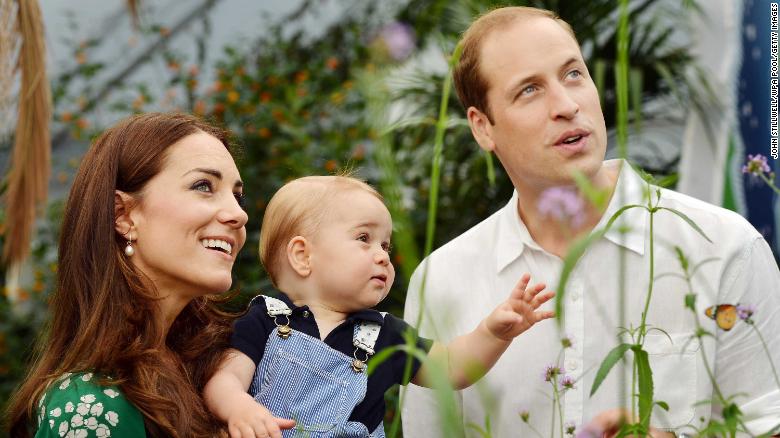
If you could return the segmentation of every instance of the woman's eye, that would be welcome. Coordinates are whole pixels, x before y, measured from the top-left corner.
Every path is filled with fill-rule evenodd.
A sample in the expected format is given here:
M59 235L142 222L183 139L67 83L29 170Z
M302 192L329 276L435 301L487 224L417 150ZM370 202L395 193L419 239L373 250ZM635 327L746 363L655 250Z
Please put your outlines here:
M364 242L368 242L369 240L369 235L366 233L362 233L358 236L357 240Z
M246 197L244 193L242 192L236 192L235 191L234 196L238 204L241 208L245 210L246 204Z
M193 184L191 188L193 190L203 192L212 192L213 188L211 182L207 180L200 180Z

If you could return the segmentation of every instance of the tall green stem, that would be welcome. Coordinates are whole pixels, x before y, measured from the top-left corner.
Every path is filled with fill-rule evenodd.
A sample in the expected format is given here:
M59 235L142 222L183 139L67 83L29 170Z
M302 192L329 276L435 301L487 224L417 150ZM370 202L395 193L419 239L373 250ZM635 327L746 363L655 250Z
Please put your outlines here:
M765 352L767 355L770 364L772 368L774 379L780 390L780 379L778 378L778 374L773 360L767 345L762 335L758 329L752 321L749 324L753 329L758 336L761 342Z
M762 180L777 194L780 195L780 190L774 183L774 181L769 179L764 173L760 173L759 175Z

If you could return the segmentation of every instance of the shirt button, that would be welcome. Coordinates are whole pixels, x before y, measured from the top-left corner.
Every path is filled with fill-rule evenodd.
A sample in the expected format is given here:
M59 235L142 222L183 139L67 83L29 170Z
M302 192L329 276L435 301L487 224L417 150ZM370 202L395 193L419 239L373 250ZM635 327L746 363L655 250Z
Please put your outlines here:
M580 293L576 291L573 291L570 295L572 301L578 301L580 297Z
M302 312L304 318L308 318L309 316L309 312L308 310L304 310L303 313Z
M566 367L567 371L573 371L577 369L578 367L578 362L573 360L570 360L566 362Z

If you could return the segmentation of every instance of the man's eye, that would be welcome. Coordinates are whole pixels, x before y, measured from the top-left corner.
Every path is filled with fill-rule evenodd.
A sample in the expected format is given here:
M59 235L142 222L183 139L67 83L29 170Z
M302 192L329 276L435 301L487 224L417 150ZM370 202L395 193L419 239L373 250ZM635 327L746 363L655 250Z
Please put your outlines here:
M204 192L212 192L213 188L211 182L207 180L200 180L193 184L191 188L193 190Z
M571 78L576 79L582 76L582 74L578 69L577 71L576 69L571 71L566 75L569 76Z
M358 236L357 240L364 242L368 242L369 240L369 235L366 233L362 233Z
M524 95L529 94L537 90L535 85L530 85L525 87L520 91L520 95Z

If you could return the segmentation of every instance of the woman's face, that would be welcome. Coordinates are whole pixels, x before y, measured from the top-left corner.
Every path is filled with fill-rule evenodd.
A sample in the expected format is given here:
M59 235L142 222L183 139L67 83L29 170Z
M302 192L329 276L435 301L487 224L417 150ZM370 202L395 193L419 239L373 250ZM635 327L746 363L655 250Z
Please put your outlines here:
M148 276L162 295L173 294L183 298L226 292L232 284L231 271L237 254L245 242L247 215L239 204L239 199L243 196L241 179L237 167L225 146L216 137L200 132L183 138L168 148L161 171L146 184L137 203L129 212L132 221L135 253L131 258L134 265Z

